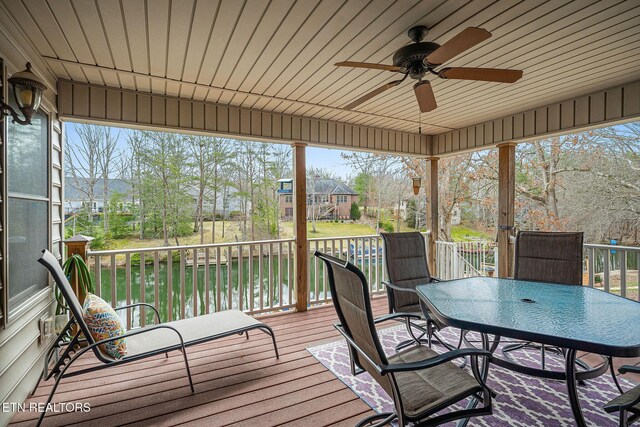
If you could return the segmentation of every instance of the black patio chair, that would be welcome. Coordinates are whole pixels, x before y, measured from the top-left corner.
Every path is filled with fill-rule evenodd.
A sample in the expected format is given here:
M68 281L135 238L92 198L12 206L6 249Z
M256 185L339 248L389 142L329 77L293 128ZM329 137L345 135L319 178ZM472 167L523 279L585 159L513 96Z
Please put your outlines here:
M624 393L612 400L604 406L604 410L609 413L619 413L619 427L627 427L636 421L640 420L640 385L636 385L635 387ZM632 365L625 365L619 368L620 374L631 373L640 374L640 366Z
M369 373L393 399L396 412L377 414L364 419L356 425L361 426L380 420L376 426L387 424L397 418L399 426L405 426L409 421L421 426L434 426L447 422L492 413L491 393L481 376L477 359L482 356L484 364L489 363L490 352L474 348L457 349L442 355L425 346L413 346L391 356L385 354L379 340L375 325L385 320L393 319L395 315L373 319L367 282L362 272L353 264L317 251L314 255L324 261L334 304L340 323L335 326L353 350L352 355L359 367ZM470 357L473 376L457 367L451 360ZM471 398L465 409L434 415L465 398Z
M429 270L424 237L418 232L404 232L400 233L380 233L384 243L384 256L389 280L382 282L386 287L389 309L389 313L402 315L408 332L411 338L398 344L396 351L414 343L426 343L430 348L434 339L451 350L455 348L436 335L436 331L444 327L431 316L426 306L422 306L416 291L417 285L440 282L440 280L432 276ZM424 326L417 323L416 319L424 321ZM419 335L414 334L414 329L420 331ZM422 339L426 334L427 340ZM461 345L459 341L457 348Z
M277 359L279 356L275 336L270 327L238 310L229 310L161 324L152 325L128 331L123 335L99 341L93 339L89 329L83 318L83 309L55 256L44 249L43 254L38 261L49 270L70 310L70 320L56 339L53 346L45 357L44 380L55 378L55 382L49 394L45 406L49 405L62 378L75 376L162 354L168 356L168 352L178 350L182 352L190 388L193 394L194 388L185 347L232 335L247 335L250 330L259 329L271 336ZM127 341L127 353L123 358L115 359L99 348L104 344L124 337ZM83 355L91 351L102 364L67 372L71 365ZM156 315L156 320L160 322L159 314L154 306L144 303L138 303L114 308L116 311L137 306L144 306L153 310ZM51 371L47 369L51 356L57 351L62 351ZM47 412L42 411L37 426L41 424ZM72 331L77 324L77 333Z
M583 232L555 232L521 231L517 235L515 247L514 279L580 286L582 285L583 245ZM513 361L509 353L524 348L535 348L541 351L541 365L543 372L546 367L546 351L562 352L561 349L553 348L529 342L522 342L508 345L502 349L503 355ZM580 360L576 362L585 369L590 368Z

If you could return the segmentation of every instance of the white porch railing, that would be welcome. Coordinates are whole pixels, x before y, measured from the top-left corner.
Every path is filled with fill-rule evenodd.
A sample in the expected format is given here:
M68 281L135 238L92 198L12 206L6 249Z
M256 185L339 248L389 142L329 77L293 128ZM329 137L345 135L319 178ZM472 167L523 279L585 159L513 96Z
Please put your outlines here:
M583 284L601 289L607 292L617 294L631 299L640 300L638 288L640 280L640 247L621 246L613 245L584 244L585 264L585 273L583 277Z
M294 260L295 239L244 242L102 251L89 251L87 258L96 284L96 293L115 306L144 302L151 304L160 312L163 322L233 308L253 314L291 309L295 305ZM383 293L385 289L382 283L387 277L382 239L379 235L309 238L308 268L308 305L321 304L332 300L324 264L312 254L317 250L348 260L360 268L367 279L372 294ZM586 244L583 284L638 300L638 278L640 274L640 248L619 246ZM436 277L445 280L493 274L495 266L495 242L442 242L436 243ZM126 313L127 327L143 325L153 320L152 309L135 309Z
M388 279L384 259L382 238L378 235L368 235L364 236L355 236L324 238L314 238L308 239L310 248L309 265L309 304L316 304L329 301L331 297L325 272L325 264L312 255L316 250L350 261L361 269L367 279L370 293L380 293L385 291L382 281Z
M246 242L100 251L90 251L87 256L89 266L93 274L97 293L115 307L138 302L147 302L160 312L163 322L233 308L254 314L288 309L294 306L294 275L293 271L294 239ZM127 310L126 319L127 327L142 326L153 319L152 309Z
M436 270L433 274L441 280L452 280L467 277L480 276L492 274L495 270L495 244L487 241L467 242L452 242L436 241Z

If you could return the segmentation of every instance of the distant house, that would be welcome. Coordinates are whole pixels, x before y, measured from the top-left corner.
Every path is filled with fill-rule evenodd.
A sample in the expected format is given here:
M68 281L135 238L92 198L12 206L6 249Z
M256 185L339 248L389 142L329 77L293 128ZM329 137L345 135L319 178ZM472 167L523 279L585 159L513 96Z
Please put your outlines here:
M358 201L358 194L344 183L334 179L321 179L317 180L309 180L307 187L307 218L311 219L315 214L315 218L320 219L349 219L351 204ZM285 220L293 217L293 179L280 179L278 188L280 217Z
M85 178L80 178L76 179L72 177L65 177L64 200L64 211L66 216L86 209L86 205L88 202L87 194L89 186L89 181ZM131 194L131 186L127 181L120 179L109 179L107 183L109 196L119 192L129 198ZM105 202L102 196L103 182L101 178L96 183L94 187L94 199L91 208L91 213L101 213L104 209Z
M88 200L87 194L89 186L89 181L85 178L78 178L77 180L71 177L65 177L64 205L65 215L67 216L81 211L85 211ZM237 190L229 187L226 197L221 190L217 194L216 213L220 215L226 215L232 212L240 210L240 201L236 194ZM133 191L131 184L125 180L119 179L109 179L107 184L110 197L117 193L125 195L123 210L126 210L126 206L131 206ZM94 189L94 198L91 209L92 213L99 213L103 212L105 204L102 193L102 187L103 183L101 179L96 182ZM211 213L213 209L213 191L208 191L204 193L203 209L205 216ZM194 208L195 208L198 198L198 189L194 186L186 189L186 194L192 199Z

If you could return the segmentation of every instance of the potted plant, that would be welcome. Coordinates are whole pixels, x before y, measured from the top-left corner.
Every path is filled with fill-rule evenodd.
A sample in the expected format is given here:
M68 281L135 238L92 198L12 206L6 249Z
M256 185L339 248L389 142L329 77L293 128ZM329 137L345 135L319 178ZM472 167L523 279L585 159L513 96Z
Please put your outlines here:
M81 255L75 254L66 259L62 266L66 277L70 280L74 275L77 279L77 288L80 296L95 292L95 289L87 266ZM56 307L55 326L56 332L60 332L64 327L68 319L68 313L69 309L57 285L55 291L55 296L57 303Z

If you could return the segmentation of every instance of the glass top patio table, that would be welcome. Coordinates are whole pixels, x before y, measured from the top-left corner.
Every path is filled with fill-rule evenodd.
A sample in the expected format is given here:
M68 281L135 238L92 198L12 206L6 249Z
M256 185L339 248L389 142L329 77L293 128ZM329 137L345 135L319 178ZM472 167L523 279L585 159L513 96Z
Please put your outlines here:
M436 319L448 326L525 340L609 356L624 357L640 357L640 328L636 326L640 320L640 303L589 287L565 285L497 278L476 277L418 286L417 291L421 299L429 308Z

